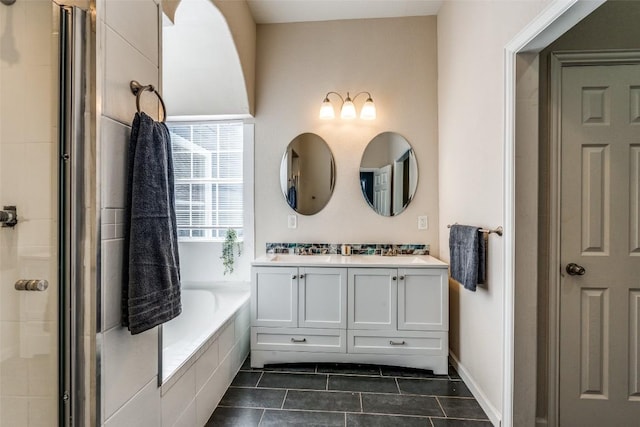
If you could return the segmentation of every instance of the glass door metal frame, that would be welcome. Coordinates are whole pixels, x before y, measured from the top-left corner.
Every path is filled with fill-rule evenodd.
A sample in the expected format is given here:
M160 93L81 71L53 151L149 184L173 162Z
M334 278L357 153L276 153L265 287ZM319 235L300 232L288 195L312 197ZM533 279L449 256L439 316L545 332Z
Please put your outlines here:
M84 378L86 360L84 341L84 300L85 296L84 265L84 249L86 220L85 215L85 143L85 101L87 92L87 42L90 28L88 14L80 8L60 6L59 51L59 82L60 86L58 132L59 141L58 164L58 180L59 202L58 208L59 298L59 359L59 426L83 425L86 394Z

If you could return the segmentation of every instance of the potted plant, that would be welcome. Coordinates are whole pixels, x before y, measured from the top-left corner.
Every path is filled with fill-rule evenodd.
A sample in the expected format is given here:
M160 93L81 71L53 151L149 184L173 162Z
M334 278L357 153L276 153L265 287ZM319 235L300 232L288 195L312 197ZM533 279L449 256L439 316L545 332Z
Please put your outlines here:
M237 256L240 256L242 252L242 244L238 240L237 232L234 229L230 228L226 231L225 239L223 243L222 252L222 256L220 257L223 261L224 271L224 275L233 273L235 261L236 253L237 251Z

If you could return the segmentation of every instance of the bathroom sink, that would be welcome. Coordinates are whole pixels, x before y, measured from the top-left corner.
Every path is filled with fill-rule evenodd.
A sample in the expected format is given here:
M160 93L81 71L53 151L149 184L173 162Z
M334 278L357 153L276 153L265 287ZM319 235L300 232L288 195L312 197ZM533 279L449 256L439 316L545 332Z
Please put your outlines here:
M300 255L280 254L276 254L269 260L272 262L281 262L285 263L290 262L304 264L308 264L327 263L331 261L331 255Z

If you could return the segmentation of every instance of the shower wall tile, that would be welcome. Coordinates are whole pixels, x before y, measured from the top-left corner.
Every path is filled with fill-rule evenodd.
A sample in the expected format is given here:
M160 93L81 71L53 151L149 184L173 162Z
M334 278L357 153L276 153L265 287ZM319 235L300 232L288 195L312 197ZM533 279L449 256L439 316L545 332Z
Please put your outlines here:
M54 91L51 76L51 68L48 64L43 66L32 66L26 67L26 72L28 84L23 89L23 95L29 100L37 100L37 102L28 102L28 116L24 132L25 142L48 142L52 141L52 133L54 121L56 116L52 108ZM37 120L28 120L32 117L37 117Z
M28 111L27 104L28 100L24 94L23 89L28 83L24 67L15 66L13 67L2 67L0 75L0 84L2 88L2 95L0 98L0 115L2 122L0 128L0 141L4 144L9 143L14 144L24 142L25 126L28 115L25 113Z
M119 325L121 318L121 309L122 267L122 255L124 247L124 240L119 239L115 240L102 241L102 248L103 259L102 268L102 278L101 283L103 307L103 329L107 330Z
M119 1L109 1L105 3L105 7L106 17L105 22L153 63L158 63L159 53L158 54L159 46L156 38L147 37L150 34L157 34L159 21L158 14L159 12L157 4L151 1L127 0L121 0ZM143 27L145 31L139 31Z
M102 144L101 156L102 208L124 208L126 200L127 167L128 149L131 128L109 118L104 118L102 122L101 138ZM130 102L135 103L135 98L131 97Z
M104 92L102 110L103 115L114 119L122 123L128 124L132 122L136 109L136 103L129 86L130 80L136 80L143 84L152 84L157 87L159 82L158 65L150 61L112 29L107 25L106 32L106 55L108 59L105 64ZM154 119L158 120L158 101L155 95L148 93L141 95L141 109Z
M0 425L7 426L27 426L29 423L28 418L29 414L28 407L28 399L19 397L4 397L0 399Z
M131 335L127 329L118 327L107 331L104 335L104 339L102 360L104 377L103 388L104 410L104 418L107 419L143 388L150 381L156 381L158 362L158 327L136 335Z
M155 380L152 380L139 392L111 417L105 423L105 427L156 427L161 425L161 408L160 391Z
M24 53L24 63L31 65L51 65L52 58L52 54L51 50L52 46L51 35L53 32L53 23L51 17L51 4L45 1L26 1L26 10L28 18L25 23L24 36L25 43L30 48L20 51Z

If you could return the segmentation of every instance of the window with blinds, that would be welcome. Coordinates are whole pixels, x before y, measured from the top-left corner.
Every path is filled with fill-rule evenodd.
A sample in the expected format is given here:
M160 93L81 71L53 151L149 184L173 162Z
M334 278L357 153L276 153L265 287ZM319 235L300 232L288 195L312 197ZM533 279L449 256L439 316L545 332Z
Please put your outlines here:
M239 238L243 237L243 124L239 122L175 122L167 124L170 132L173 152L177 222L179 237L183 239L206 240L224 240L227 229L231 228L237 231Z

